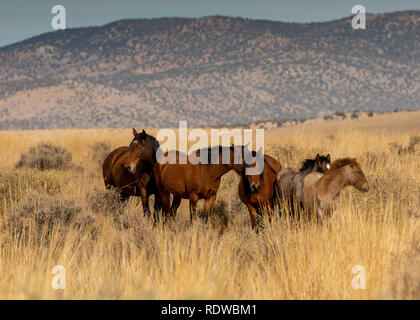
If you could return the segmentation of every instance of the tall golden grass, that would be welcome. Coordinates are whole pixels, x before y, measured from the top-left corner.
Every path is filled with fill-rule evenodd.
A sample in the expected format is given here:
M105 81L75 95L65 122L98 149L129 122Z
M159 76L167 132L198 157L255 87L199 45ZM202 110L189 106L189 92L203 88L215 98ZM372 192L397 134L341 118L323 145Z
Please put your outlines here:
M283 166L298 166L303 159L319 153L331 153L333 159L346 156L357 157L371 185L371 189L366 195L349 188L342 193L340 215L321 226L313 222L294 222L284 216L277 216L259 235L251 230L248 213L237 197L238 176L232 172L223 177L218 196L218 214L208 222L198 219L190 227L186 202L181 205L176 221L156 226L143 216L140 200L133 198L120 210L101 202L92 207L92 201L111 201L96 195L104 190L99 164L91 156L94 143L107 142L113 148L128 143L131 138L131 129L64 130L9 132L0 132L0 298L7 299L307 299L420 299L420 236L419 232L420 202L420 165L418 149L408 152L399 152L390 144L407 146L411 137L420 135L420 111L379 116L372 118L322 122L265 131L265 151L280 161ZM31 147L45 142L65 147L72 153L74 162L85 170L45 171L13 167L22 154ZM53 265L63 265L66 271L66 290L56 290L51 287ZM354 289L352 269L357 264L366 268L366 290ZM52 224L40 223L40 214L50 215ZM71 219L63 218L63 214L69 215Z

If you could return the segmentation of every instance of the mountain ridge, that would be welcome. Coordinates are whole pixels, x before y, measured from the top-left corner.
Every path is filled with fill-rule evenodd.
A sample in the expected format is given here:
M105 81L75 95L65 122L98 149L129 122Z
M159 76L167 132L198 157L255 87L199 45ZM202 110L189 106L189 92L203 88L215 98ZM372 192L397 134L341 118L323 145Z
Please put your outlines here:
M400 11L395 13L367 15L367 30L351 30L351 17L326 22L296 23L215 16L190 18L125 19L94 27L68 29L44 34L0 48L0 129L27 129L73 127L119 127L123 126L154 127L176 126L179 120L187 120L194 126L228 125L234 123L247 123L276 118L301 118L326 115L339 111L365 110L388 111L394 109L420 109L420 11Z

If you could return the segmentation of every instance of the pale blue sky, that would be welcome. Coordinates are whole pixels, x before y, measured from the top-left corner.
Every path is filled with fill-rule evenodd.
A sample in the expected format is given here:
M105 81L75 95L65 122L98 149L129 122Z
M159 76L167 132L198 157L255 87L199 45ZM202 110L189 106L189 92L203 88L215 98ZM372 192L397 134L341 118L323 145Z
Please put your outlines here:
M215 14L290 22L301 22L326 21L349 16L354 5L361 4L365 6L368 13L380 13L415 9L420 10L420 0L283 0L151 0L147 1L143 0L0 0L0 47L9 44L46 32L53 31L51 27L51 9L53 5L60 4L65 6L67 13L67 28L102 25L117 20L131 18L178 17L200 17Z

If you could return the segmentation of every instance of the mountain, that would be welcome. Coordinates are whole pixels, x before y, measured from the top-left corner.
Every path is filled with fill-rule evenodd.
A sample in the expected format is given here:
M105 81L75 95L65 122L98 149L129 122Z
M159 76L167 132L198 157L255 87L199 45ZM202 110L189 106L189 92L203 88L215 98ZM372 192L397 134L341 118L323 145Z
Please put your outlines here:
M46 33L21 42L0 48L0 129L27 129L73 127L162 127L177 126L179 120L188 120L190 126L232 125L270 119L299 118L328 115L337 111L367 110L386 111L396 109L420 109L420 11L404 11L385 14L366 15L366 30L352 30L351 17L323 23L289 23L218 16L195 19L170 18L123 20L98 27L78 28Z

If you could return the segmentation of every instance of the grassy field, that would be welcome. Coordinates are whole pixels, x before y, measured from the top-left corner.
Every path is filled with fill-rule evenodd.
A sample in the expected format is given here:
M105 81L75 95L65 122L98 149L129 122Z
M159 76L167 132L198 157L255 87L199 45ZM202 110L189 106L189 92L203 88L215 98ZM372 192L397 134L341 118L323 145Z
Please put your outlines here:
M265 131L265 151L280 161L283 166L298 166L304 158L314 157L317 152L331 154L333 160L342 157L357 157L371 185L371 189L366 195L349 188L342 193L340 216L326 224L295 222L283 216L275 218L260 235L251 230L249 215L237 196L238 177L233 171L223 177L216 204L216 213L206 222L200 218L189 227L187 205L184 200L175 221L164 226L156 226L143 215L139 199L132 198L123 207L104 189L99 161L108 150L128 143L132 137L131 129L115 129L23 131L0 132L0 274L0 299L312 299L420 299L420 175L419 146L407 148L420 134L420 112L402 112L366 118L304 124ZM71 151L73 165L65 169L39 170L14 166L29 148L47 142ZM66 270L66 290L54 290L51 285L54 276L52 267L61 264ZM352 288L352 267L362 265L366 271L366 290Z

